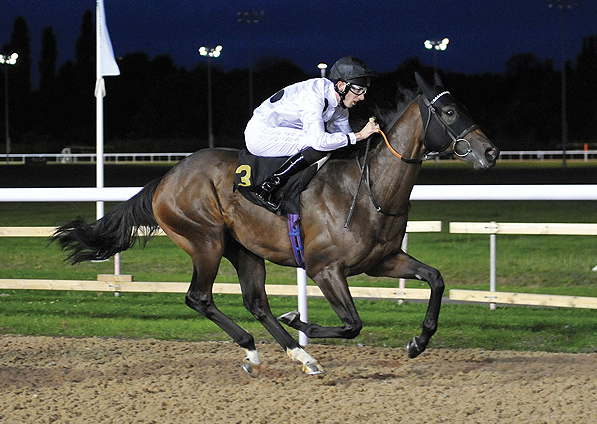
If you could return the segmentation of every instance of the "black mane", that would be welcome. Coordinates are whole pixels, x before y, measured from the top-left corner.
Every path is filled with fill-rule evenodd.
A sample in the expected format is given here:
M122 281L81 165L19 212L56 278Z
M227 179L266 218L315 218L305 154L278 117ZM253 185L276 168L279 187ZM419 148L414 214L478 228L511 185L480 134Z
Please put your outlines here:
M381 129L384 131L388 131L394 124L397 119L403 114L406 109L416 97L416 93L410 90L400 87L397 92L395 101L396 105L390 108L383 108L377 105L373 110L375 118L376 117Z
M401 86L396 93L395 101L395 105L391 107L382 107L378 104L372 108L371 115L376 117L382 131L386 132L395 124L396 120L400 117L418 94ZM365 150L366 145L366 141L361 141L353 146L348 146L333 152L332 157L338 159L352 158L356 156L360 156ZM357 119L351 122L351 126L355 132L363 128L367 124L367 119ZM381 136L376 134L371 137L370 148L374 147L382 140Z

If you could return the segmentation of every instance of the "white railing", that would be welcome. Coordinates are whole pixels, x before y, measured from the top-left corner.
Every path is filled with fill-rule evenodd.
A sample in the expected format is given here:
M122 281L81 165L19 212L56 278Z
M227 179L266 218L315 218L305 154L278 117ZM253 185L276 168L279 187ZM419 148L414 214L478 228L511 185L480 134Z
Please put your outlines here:
M95 163L96 157L96 153L81 153L27 154L11 153L9 157L10 162L15 163L25 163L36 164L48 162L71 163ZM192 154L193 153L104 153L104 161L108 163L177 162ZM536 161L537 160L541 161L549 159L562 159L563 155L562 150L552 150L530 151L523 150L519 151L501 151L499 159L504 161L517 160L521 161L526 160ZM582 160L586 162L590 160L597 160L597 150L570 150L566 152L566 159ZM1 158L5 161L5 155L0 155Z
M69 163L96 163L96 153L71 153L41 154L15 154L11 153L9 157L10 163L41 164L48 162ZM104 153L104 163L124 163L161 162L176 163L193 153ZM0 155L0 159L6 162L6 155Z
M597 200L597 185L583 184L572 185L568 184L555 185L551 184L547 185L415 185L411 194L410 200L423 200L427 201L438 200ZM124 187L86 188L76 187L74 188L0 188L0 202L27 202L98 201L118 201L127 200L138 192L142 187Z
M528 160L537 160L541 161L549 159L563 159L563 150L546 150L544 151L501 151L498 160L517 160L521 161ZM586 162L591 159L592 160L597 159L597 150L570 150L566 152L566 158L571 159L582 160Z

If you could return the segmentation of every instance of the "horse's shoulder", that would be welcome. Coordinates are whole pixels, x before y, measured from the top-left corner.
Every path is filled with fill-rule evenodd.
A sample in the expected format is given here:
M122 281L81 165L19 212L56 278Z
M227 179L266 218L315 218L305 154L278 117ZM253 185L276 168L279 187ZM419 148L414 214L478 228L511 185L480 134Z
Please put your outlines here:
M350 175L354 174L354 172L358 170L358 164L355 157L335 158L332 156L326 163L317 173L314 178L324 181L328 180L332 181L342 179Z

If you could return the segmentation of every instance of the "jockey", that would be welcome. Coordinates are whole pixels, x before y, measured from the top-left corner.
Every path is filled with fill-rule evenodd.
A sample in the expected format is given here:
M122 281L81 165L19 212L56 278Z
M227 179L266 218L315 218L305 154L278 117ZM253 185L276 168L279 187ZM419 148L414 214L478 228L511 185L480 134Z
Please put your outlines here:
M368 122L359 132L354 133L350 127L348 109L363 99L371 80L375 76L363 61L349 56L339 59L330 70L329 78L316 78L293 84L281 90L256 108L245 130L245 138L248 151L253 155L267 157L291 156L288 160L259 186L253 188L252 193L271 211L276 212L280 206L280 201L275 200L274 193L288 181L290 177L325 157L329 152L360 141L379 131L379 125L374 122Z

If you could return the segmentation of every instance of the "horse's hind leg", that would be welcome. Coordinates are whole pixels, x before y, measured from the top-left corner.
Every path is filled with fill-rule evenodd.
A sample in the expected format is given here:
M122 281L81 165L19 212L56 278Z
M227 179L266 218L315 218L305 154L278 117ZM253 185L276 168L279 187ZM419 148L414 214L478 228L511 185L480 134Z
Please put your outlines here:
M253 336L243 329L215 306L213 298L213 285L219 266L222 255L221 250L212 245L199 250L202 255L192 255L194 267L191 284L187 292L185 300L187 305L212 321L228 334L234 341L246 350L247 356L243 365L243 369L254 377L258 374L260 362L258 353L257 353Z
M302 362L302 371L310 375L325 373L323 368L316 359L309 355L278 321L271 311L265 289L265 278L266 274L264 260L246 249L236 242L228 242L226 249L225 256L229 259L237 271L242 291L244 306L268 331L282 347L291 359ZM251 358L257 354L247 351L247 358Z

